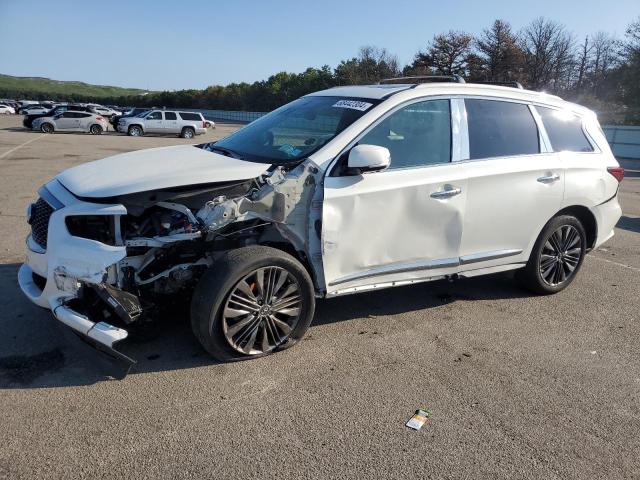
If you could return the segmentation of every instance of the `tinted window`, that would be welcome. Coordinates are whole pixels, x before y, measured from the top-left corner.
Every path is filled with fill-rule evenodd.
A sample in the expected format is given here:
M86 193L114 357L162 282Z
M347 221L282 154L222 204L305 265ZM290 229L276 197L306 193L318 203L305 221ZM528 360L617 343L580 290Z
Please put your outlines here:
M594 150L583 131L581 118L569 112L565 111L542 107L536 107L542 119L546 131L554 151L591 152Z
M451 137L450 109L448 100L435 100L411 104L397 111L386 118L377 125L360 140L358 144L370 144L386 147L391 152L391 163L389 168L402 168L433 164L446 163L450 161Z
M151 113L145 118L148 120L162 120L162 113L157 111Z
M75 114L76 118L87 118L91 116L91 114L87 113L77 113Z
M180 116L183 120L200 121L201 119L199 114L195 113L183 112L179 112Z
M470 159L475 159L539 153L539 144L538 131L533 117L527 105L502 101L467 99L465 102L467 113L469 137Z
M177 119L176 114L175 112L166 112L164 113L166 121L167 120L175 120Z

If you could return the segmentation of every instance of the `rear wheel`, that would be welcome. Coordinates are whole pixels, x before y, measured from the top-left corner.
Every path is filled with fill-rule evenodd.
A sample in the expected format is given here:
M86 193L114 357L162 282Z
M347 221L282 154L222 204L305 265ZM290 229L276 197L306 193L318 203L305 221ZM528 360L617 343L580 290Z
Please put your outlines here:
M195 132L193 128L189 127L186 127L182 129L181 133L181 137L186 139L190 139L194 137L195 136Z
M274 248L259 246L250 246L231 251L223 255L201 279L195 290L191 307L191 320L194 333L205 349L215 358L221 361L230 361L257 357L292 346L301 339L312 321L315 305L313 284L306 270L294 257Z
M93 135L101 135L103 132L103 128L99 125L95 124L90 127L90 133Z
M519 273L518 277L527 289L539 294L549 294L559 292L565 288L573 281L581 267L586 251L586 234L583 226L577 218L569 215L563 215L554 218L547 223L536 242L526 267Z
M141 127L137 125L133 125L128 128L128 135L131 136L141 136L143 135L143 131Z
M53 125L49 123L43 123L40 128L40 130L44 133L53 133L54 129Z

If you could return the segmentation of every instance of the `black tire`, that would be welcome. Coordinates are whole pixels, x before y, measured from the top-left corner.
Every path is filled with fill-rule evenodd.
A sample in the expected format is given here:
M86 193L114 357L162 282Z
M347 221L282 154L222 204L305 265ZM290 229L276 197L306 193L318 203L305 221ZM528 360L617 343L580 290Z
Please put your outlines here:
M142 136L144 135L144 131L142 129L139 125L132 125L127 129L127 134L130 136Z
M190 139L195 137L195 131L193 128L189 127L184 127L181 132L180 136L181 138Z
M48 123L43 123L40 128L41 132L46 133L53 133L54 131L54 127L52 124Z
M226 252L201 278L194 292L191 305L191 323L194 334L205 349L217 360L225 362L258 357L293 346L303 337L313 318L315 307L314 287L309 274L296 258L280 250L264 246L249 246ZM286 335L278 336L281 341L273 343L275 347L249 354L238 350L239 346L234 347L225 334L225 329L228 325L223 313L231 300L231 294L237 292L238 285L259 270L264 268L284 271L288 274L286 279L292 283L299 293L298 314L295 324L291 324L291 331ZM256 326L250 330L259 330L257 336L261 338L267 335L267 320L259 316L260 312L248 313L245 318L252 317L251 324ZM256 287L254 282L250 288ZM275 284L275 274L273 278Z
M576 217L569 215L561 215L553 218L546 224L535 243L526 267L517 273L517 278L523 286L534 293L543 295L556 293L566 288L574 280L578 273L585 257L587 240L583 225ZM580 244L568 245L572 240L564 240L565 236L573 235Z
M93 135L100 135L103 133L103 129L101 125L95 124L90 126L90 133Z

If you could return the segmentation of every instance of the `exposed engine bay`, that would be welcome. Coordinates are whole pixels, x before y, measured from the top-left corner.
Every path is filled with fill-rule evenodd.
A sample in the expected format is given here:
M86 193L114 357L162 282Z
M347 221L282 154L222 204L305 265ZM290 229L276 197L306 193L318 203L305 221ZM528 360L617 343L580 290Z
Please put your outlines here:
M96 240L110 245L126 247L126 257L108 268L101 281L83 281L77 300L78 309L113 322L114 316L126 325L136 321L153 318L158 308L178 295L186 299L202 275L222 252L245 246L257 244L274 246L293 254L311 268L316 285L323 285L321 264L313 265L313 258L322 258L309 252L320 251L319 218L311 218L313 198L317 194L315 173L319 170L307 160L291 168L273 167L258 178L237 182L229 182L139 193L100 199L103 203L117 203L125 206L128 214L119 216L67 216L67 227L72 235Z

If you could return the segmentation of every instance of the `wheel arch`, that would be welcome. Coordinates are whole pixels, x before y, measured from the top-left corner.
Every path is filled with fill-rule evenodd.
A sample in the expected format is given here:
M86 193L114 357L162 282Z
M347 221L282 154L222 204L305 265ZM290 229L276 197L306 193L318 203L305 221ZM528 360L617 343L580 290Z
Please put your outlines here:
M564 215L571 215L576 217L583 225L587 238L587 249L589 250L594 247L597 239L598 231L598 227L596 218L589 208L581 205L572 205L564 208L558 212L557 212L555 216Z
M319 285L318 276L306 252L296 247L294 243L282 233L280 229L273 223L268 223L258 226L259 233L255 237L255 245L267 246L284 252L290 255L300 262L309 275L312 280L316 293L320 292L323 287ZM238 244L227 249L239 248L246 245L238 241Z

